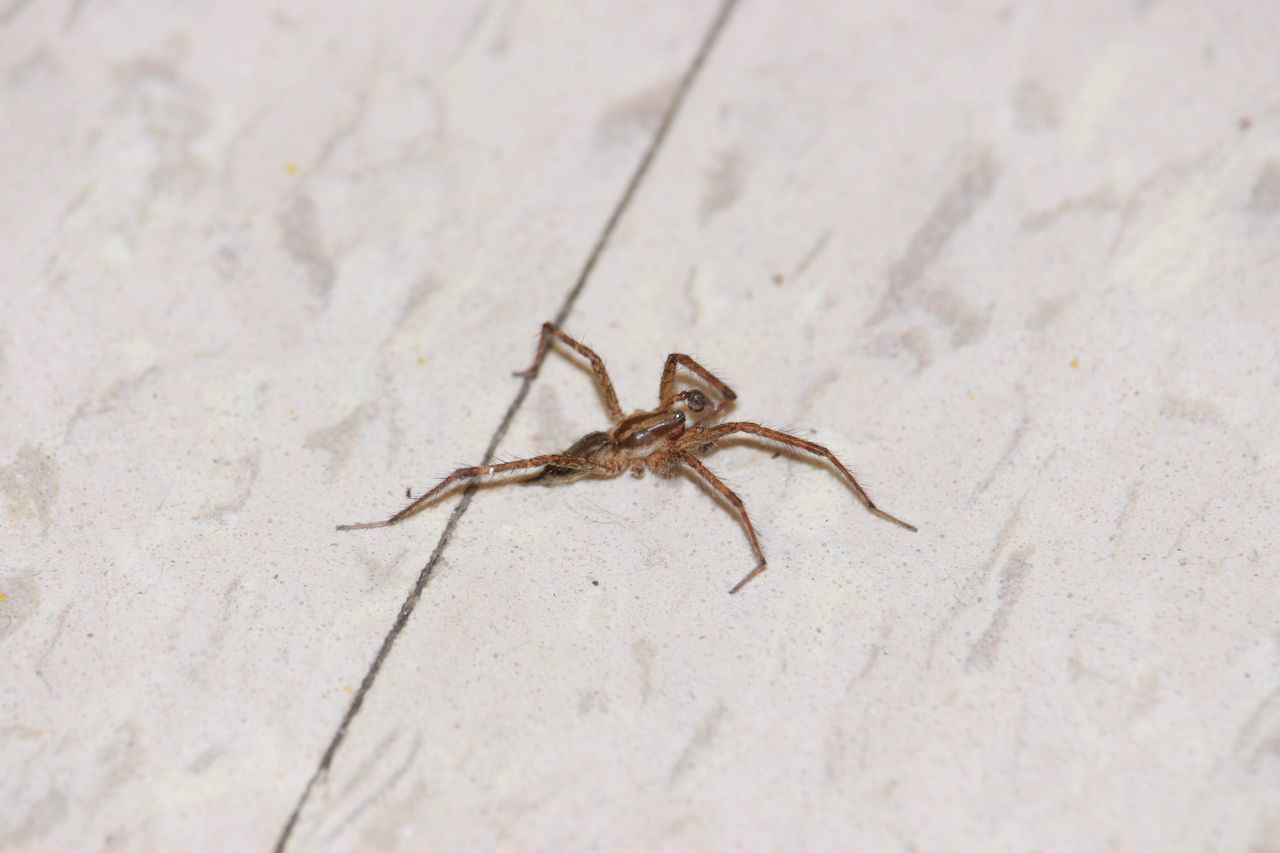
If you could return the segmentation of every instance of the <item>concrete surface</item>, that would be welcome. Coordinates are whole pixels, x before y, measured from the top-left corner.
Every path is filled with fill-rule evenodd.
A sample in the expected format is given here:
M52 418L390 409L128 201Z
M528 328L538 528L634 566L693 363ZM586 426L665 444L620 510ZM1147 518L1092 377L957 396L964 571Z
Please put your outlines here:
M1276 583L1280 442L1280 8L1273 3L742 3L716 31L716 2L188 3L9 2L0 8L0 403L0 850L524 849L1280 850L1280 585ZM706 463L740 492L760 529L772 568L734 598L725 592L753 563L738 522L686 478L481 489L391 529L337 533L335 523L379 519L491 444L507 459L560 448L606 421L587 374L557 355L521 394L539 323L567 311L565 325L605 356L627 409L652 406L665 353L685 350L726 375L741 395L734 416L792 429L841 453L885 507L920 526L913 535L868 515L827 468L739 445L718 449Z

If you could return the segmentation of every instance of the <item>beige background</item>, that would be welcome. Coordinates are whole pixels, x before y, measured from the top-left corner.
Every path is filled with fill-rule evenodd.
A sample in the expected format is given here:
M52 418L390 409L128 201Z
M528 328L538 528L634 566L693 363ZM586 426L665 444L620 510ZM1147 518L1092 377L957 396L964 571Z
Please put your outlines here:
M1276 585L1280 447L1280 8L1273 3L742 2L716 34L716 2L185 3L7 0L0 12L0 653L0 850L265 850L288 835L289 849L565 849L1280 850L1280 586ZM539 324L560 312L611 216L622 214L565 322L607 359L627 409L653 405L663 355L686 350L726 374L741 395L736 415L790 428L843 454L884 506L921 526L915 536L867 515L829 470L739 446L718 451L707 462L742 494L763 535L772 568L734 599L724 593L753 563L737 521L684 478L481 490L459 518L419 600L410 595L457 502L389 530L335 533L334 523L378 519L458 464L478 462L519 392ZM497 452L511 458L563 447L605 419L586 375L554 357L517 407ZM366 691L360 687L408 595L413 609ZM671 128L627 206L619 202L667 117ZM356 695L363 697L325 773L316 773Z

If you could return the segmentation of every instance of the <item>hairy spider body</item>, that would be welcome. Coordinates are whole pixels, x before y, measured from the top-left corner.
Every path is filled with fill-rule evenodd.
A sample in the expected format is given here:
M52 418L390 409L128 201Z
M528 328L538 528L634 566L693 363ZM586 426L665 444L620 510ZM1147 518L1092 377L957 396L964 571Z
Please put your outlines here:
M643 476L645 468L644 460L652 454L655 446L679 436L685 431L686 416L681 412L655 410L638 412L625 418L608 432L593 432L587 434L561 453L586 461L607 464L611 461L622 463L629 467L634 476ZM551 464L531 480L545 485L562 484L593 476L593 471L583 468L577 469Z
M616 452L616 446L608 432L589 432L568 448L561 452L561 455L574 457L587 461L600 462ZM560 465L550 464L534 477L530 478L529 482L538 482L548 486L569 483L591 476L592 471L580 468L576 469Z
M916 527L878 508L847 467L827 447L751 422L713 423L737 397L730 387L687 355L674 353L667 358L661 379L658 408L624 416L605 366L597 354L550 323L544 323L532 367L515 375L530 378L535 377L554 338L588 358L613 425L609 430L589 432L564 451L514 461L458 469L390 518L379 522L339 525L338 530L364 529L391 526L412 515L460 481L536 468L543 469L530 480L552 486L590 477L615 477L628 470L636 477L642 477L647 469L663 477L672 477L684 466L723 497L739 516L759 564L729 591L733 595L768 567L753 524L740 498L700 462L698 456L709 451L720 439L736 434L750 435L819 456L831 462L871 513L914 532ZM719 400L714 404L701 389L675 390L677 369L683 366L710 387Z

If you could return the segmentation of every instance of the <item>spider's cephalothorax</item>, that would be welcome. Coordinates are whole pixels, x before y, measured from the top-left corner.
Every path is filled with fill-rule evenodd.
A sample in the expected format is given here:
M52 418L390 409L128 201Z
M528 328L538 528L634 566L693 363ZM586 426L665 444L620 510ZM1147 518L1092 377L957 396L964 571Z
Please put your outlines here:
M558 339L589 360L613 425L609 430L588 433L562 452L503 463L460 468L386 521L341 525L338 530L373 528L393 525L409 517L458 482L489 475L539 468L543 470L532 479L551 486L592 476L611 477L628 470L640 478L647 469L667 478L683 467L688 468L727 500L741 519L759 564L729 591L735 593L768 567L753 525L740 498L702 464L698 456L707 452L718 440L733 434L746 434L824 457L838 470L870 512L914 532L917 528L877 507L855 477L831 451L821 445L751 422L715 423L718 415L736 399L735 391L687 355L675 353L668 356L661 379L658 408L623 415L611 380L599 355L548 322L543 327L533 365L517 375L530 379L538 372L553 339ZM697 389L675 390L677 369L683 366L709 387L718 400L714 405L706 393Z
M695 388L678 393L665 407L649 411L638 411L621 419L610 431L588 433L564 451L563 455L600 463L618 459L627 463L633 476L642 477L646 469L645 461L659 445L666 444L684 435L693 415L704 411L708 404L707 396ZM592 476L597 472L584 468L571 468L553 464L545 467L541 473L530 479L548 485L561 484ZM672 476L675 472L675 464L656 471L663 476Z

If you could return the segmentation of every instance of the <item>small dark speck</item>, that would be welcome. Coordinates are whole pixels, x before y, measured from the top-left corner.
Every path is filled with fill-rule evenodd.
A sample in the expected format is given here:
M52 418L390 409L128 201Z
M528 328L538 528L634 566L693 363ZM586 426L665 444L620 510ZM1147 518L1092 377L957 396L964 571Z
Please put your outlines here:
M597 586L598 587L600 585L598 580L592 580L592 582L593 586Z
M1252 125L1251 117L1245 116L1239 119L1238 124L1238 129L1241 131L1247 131L1251 129Z
M411 492L411 487L407 487L405 493L406 500L407 499L412 497Z

